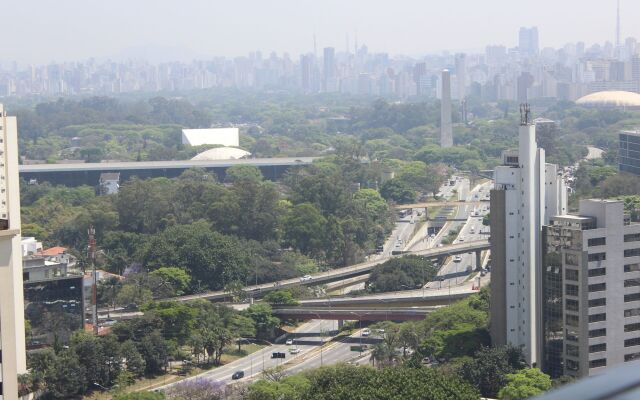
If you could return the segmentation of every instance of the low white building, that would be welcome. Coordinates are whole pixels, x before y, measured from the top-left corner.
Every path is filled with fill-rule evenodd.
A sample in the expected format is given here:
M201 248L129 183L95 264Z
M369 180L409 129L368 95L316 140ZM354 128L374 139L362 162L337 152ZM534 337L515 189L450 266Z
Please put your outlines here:
M182 129L182 144L185 145L195 146L208 145L217 145L239 147L239 128L211 128L209 129Z
M40 253L43 249L42 242L37 241L35 237L21 237L21 244L23 258L24 257Z

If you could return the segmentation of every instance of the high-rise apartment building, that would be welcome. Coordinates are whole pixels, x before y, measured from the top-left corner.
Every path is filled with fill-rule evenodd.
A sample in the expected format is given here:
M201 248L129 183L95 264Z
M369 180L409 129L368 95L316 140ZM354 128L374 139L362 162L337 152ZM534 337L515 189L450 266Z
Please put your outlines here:
M601 372L603 368L630 361L640 359L640 224L632 223L624 213L623 201L601 200L581 200L578 215L553 216L543 232L543 346L542 369L554 377L565 375L580 377L588 376Z
M323 92L333 92L337 91L337 71L335 59L335 49L332 47L324 48L323 55L324 68L323 73Z
M491 250L492 258L491 311L491 329L492 342L496 345L509 344L522 347L528 364L535 365L539 364L540 344L540 333L541 247L541 234L543 225L547 224L551 216L565 214L567 200L565 183L555 164L545 164L545 151L537 147L534 124L530 120L528 106L523 106L521 125L519 131L519 146L517 151L505 151L503 155L503 165L496 167L494 174L494 188L491 192Z
M525 28L527 27L521 27L519 33L519 51L521 56L528 57L533 57L539 55L539 40L538 31L537 27Z
M304 93L307 93L311 92L312 86L312 66L311 55L301 55L300 58L301 80L301 87Z
M18 375L26 372L24 312L21 239L20 230L20 203L18 173L17 127L16 117L7 117L4 108L0 104L0 400L18 400Z
M441 80L441 86L442 90L441 95L441 111L440 134L440 143L442 148L453 146L452 120L451 109L451 91L450 72L446 69L442 71Z

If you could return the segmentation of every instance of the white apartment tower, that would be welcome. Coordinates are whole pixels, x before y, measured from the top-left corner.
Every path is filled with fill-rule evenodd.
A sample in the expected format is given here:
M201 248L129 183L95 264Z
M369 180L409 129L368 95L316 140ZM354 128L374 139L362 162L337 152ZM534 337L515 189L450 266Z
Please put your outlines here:
M18 375L26 373L26 365L22 261L20 226L20 212L18 170L17 124L15 117L7 117L2 105L0 105L0 400L18 400Z
M566 187L556 165L545 163L545 151L537 147L535 127L530 120L528 106L521 106L522 119L519 134L519 146L517 151L505 151L503 155L504 165L496 167L494 174L494 189L491 193L491 241L492 263L491 334L494 345L510 344L521 347L529 364L537 366L540 352L541 290L541 234L543 225L547 224L551 216L566 214L567 204Z

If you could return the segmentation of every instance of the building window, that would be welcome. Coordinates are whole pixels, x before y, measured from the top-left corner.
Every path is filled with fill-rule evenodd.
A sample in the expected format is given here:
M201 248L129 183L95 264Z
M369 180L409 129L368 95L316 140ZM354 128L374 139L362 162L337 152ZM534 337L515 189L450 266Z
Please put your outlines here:
M640 248L635 248L637 249L632 249L624 250L624 257L629 257L640 256Z
M624 361L627 362L636 360L640 358L640 353L633 353L629 354L626 354L624 357Z
M588 291L591 292L595 292L602 291L606 290L606 283L597 283L599 284L594 284L588 285Z
M579 347L575 345L567 344L566 347L566 355L574 357L579 357Z
M598 238L594 238L588 239L588 247L599 246L606 245L606 239L605 237L602 237Z
M635 233L633 234L625 234L624 237L624 242L631 242L640 241L640 233Z
M624 331L627 332L637 331L640 330L640 323L636 323L632 324L626 324L624 327Z
M640 314L640 308L632 308L634 309L630 309L624 310L624 317L630 317L639 316Z
M579 318L577 315L573 315L567 314L566 317L566 325L571 326L577 327L579 324Z
M599 359L590 361L589 364L589 368L596 368L603 367L607 365L606 359L602 358L604 359Z
M633 272L640 271L640 264L638 263L633 263L635 264L630 264L624 265L624 272Z
M606 274L606 269L604 268L594 268L596 269L592 269L588 270L588 276L591 277L602 276Z
M602 328L600 329L589 330L589 338L592 338L606 336L606 328Z
M594 353L599 352L606 351L606 343L601 343L603 344L597 344L589 346L589 353Z
M606 304L606 298L599 298L597 299L593 299L589 300L588 305L590 307L594 307L605 306Z
M576 254L566 253L565 254L565 264L575 266L579 266L579 262L578 261L579 259L577 255Z
M624 343L624 347L630 347L640 345L640 337L636 338L634 338L625 340Z
M570 311L579 311L579 303L577 300L567 299L566 300L566 309Z
M579 367L579 363L577 361L568 359L567 361L566 359L566 366L567 370L574 371L578 371Z
M579 337L576 332L570 331L567 329L565 332L565 339L569 341L573 341L577 342L579 341Z
M606 260L606 253L594 253L588 255L588 261L591 262L598 261L602 261Z
M624 281L624 287L631 287L640 286L640 278L635 278L637 279L628 279Z
M577 285L565 284L565 291L566 295L573 296L578 296L579 294L579 288Z
M567 280L574 281L578 281L579 279L579 274L578 270L568 269L566 269L565 272L565 279Z
M633 294L629 294L624 296L624 302L630 302L640 300L640 293L635 293Z
M606 321L606 313L601 313L597 314L589 315L589 323L597 322Z

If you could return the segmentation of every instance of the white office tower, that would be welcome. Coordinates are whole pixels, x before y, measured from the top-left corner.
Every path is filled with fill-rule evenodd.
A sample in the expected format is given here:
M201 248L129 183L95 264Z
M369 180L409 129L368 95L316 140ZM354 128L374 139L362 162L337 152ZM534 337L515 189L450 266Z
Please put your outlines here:
M20 223L20 214L18 170L17 124L15 117L7 117L1 104L0 107L0 355L0 400L18 400L18 375L26 373L25 331L24 322L24 312Z
M451 110L451 90L450 73L446 69L442 71L441 83L442 87L441 98L441 110L440 143L442 148L453 146L452 121Z
M537 147L534 124L530 123L528 106L523 106L518 150L503 152L504 165L496 167L494 174L494 189L491 193L491 241L492 269L491 334L494 345L510 344L522 347L527 361L532 365L537 365L540 349L541 300L539 294L541 290L541 238L542 226L548 223L551 216L566 214L566 187L556 165L545 163L545 151Z

